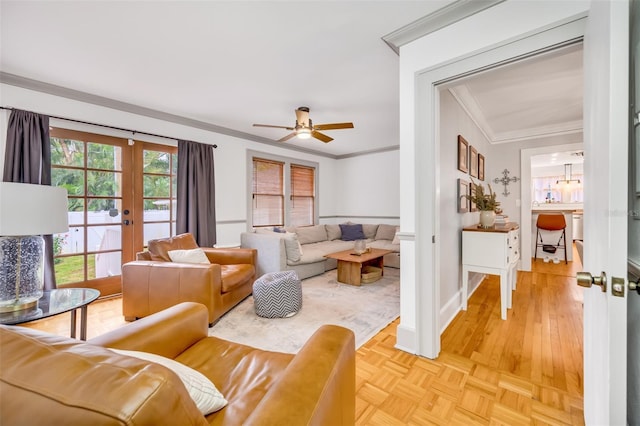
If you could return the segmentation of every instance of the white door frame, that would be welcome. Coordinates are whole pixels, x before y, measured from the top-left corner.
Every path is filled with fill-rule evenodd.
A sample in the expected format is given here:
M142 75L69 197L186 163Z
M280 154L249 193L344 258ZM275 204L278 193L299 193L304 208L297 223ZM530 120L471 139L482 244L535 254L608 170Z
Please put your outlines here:
M415 264L416 278L416 297L413 301L416 315L416 344L415 353L430 358L436 358L440 351L440 338L439 315L440 310L439 289L440 277L439 264L434 260L440 257L439 239L446 237L436 234L439 227L439 187L435 186L436 178L433 171L438 170L436 151L439 132L438 125L438 99L436 85L456 79L468 74L533 55L581 40L584 33L586 13L582 12L553 24L544 26L520 35L516 40L502 41L485 48L481 53L476 51L455 59L449 60L415 73L415 90L413 94L415 109L413 117L415 136L413 142L415 151L414 160L415 179L416 183L415 204L416 230L415 258L421 260ZM399 342L399 347L407 347L406 342ZM435 246L432 250L432 236L435 236ZM404 309L401 305L401 319ZM456 236L445 236L451 238Z

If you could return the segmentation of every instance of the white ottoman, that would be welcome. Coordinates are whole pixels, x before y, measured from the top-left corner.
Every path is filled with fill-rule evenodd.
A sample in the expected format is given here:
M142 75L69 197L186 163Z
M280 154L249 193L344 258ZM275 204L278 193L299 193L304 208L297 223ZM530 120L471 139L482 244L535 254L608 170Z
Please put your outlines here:
M295 271L286 271L282 272L274 272L265 274L256 280L253 285L253 293L255 312L258 316L266 318L281 318L290 317L296 314L302 308L302 292L301 283Z

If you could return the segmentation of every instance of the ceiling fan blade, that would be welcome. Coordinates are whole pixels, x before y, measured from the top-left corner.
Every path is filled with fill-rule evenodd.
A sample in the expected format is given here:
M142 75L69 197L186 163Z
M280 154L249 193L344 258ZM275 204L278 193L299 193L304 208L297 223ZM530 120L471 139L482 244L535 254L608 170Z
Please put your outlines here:
M296 132L293 132L278 140L278 142L284 142L296 136Z
M293 127L283 126L272 125L260 124L253 124L254 127L260 127L275 128L279 128L289 130L294 130L294 128Z
M353 123L349 122L344 122L346 123L340 123L320 124L314 125L314 129L319 130L324 130L341 129L354 128L354 127Z
M314 130L311 134L312 136L313 137L323 142L327 143L333 140L334 139L324 134Z
M309 112L307 108L305 107L301 107L297 109L296 108L295 114L296 112L296 117L297 123L306 127L310 127L309 118Z

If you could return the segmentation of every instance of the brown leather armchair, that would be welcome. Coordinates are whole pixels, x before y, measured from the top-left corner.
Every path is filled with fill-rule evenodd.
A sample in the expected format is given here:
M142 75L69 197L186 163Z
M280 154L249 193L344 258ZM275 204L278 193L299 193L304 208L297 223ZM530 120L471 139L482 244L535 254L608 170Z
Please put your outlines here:
M252 293L252 285L256 278L257 249L228 249L202 248L211 264L182 263L172 262L167 252L173 250L199 248L192 234L186 233L174 237L149 241L148 250L137 254L137 260L123 264L122 273L123 314L127 322L144 317L182 302L197 302L207 306L210 326L224 314Z

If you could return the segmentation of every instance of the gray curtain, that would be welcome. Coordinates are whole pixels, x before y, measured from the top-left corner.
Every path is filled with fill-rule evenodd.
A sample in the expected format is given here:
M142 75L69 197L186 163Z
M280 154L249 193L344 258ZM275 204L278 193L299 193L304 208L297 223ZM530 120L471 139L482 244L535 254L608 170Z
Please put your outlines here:
M211 247L216 244L215 186L214 171L214 146L195 142L178 140L177 196L177 234L188 232L192 233L199 246L206 247Z
M10 115L8 125L4 166L3 181L47 185L51 185L51 157L49 133L49 117L31 112L13 109ZM44 235L45 243L44 276L44 290L50 290L56 288L53 258L53 235Z

